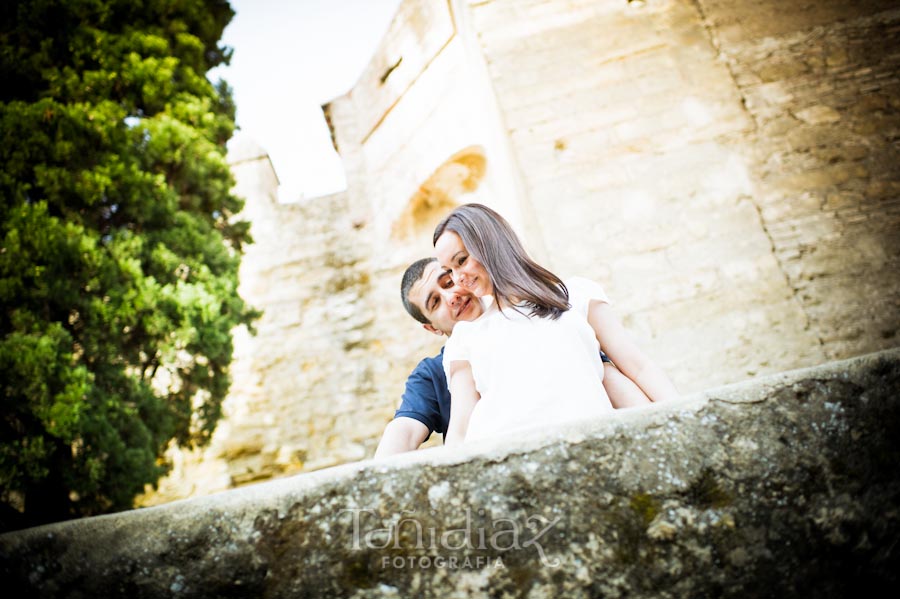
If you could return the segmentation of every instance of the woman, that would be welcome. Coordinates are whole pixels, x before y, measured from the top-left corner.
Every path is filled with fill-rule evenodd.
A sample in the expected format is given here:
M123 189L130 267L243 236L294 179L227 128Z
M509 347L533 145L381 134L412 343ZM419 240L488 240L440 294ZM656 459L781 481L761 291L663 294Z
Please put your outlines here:
M635 346L612 311L605 294L598 284L579 278L564 281L529 258L511 227L499 214L483 205L469 204L458 207L439 223L433 237L436 255L442 267L450 271L454 282L480 296L493 296L494 301L478 320L458 323L444 349L444 364L452 397L451 417L446 439L447 445L538 425L601 415L614 409L603 386L604 372L598 349L602 348L620 371L624 395L630 397L627 406L677 397L674 386L662 370Z

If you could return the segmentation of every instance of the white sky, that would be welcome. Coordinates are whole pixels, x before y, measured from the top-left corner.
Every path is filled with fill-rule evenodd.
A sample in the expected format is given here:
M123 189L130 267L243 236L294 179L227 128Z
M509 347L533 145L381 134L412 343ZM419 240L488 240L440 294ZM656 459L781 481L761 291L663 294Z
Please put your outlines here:
M341 161L333 150L320 105L349 91L358 79L381 40L401 0L231 0L232 7L237 13L223 34L223 43L235 49L230 66L210 72L209 79L224 78L233 88L239 128L250 136L268 152L280 181L279 200L288 202L338 191L346 187Z

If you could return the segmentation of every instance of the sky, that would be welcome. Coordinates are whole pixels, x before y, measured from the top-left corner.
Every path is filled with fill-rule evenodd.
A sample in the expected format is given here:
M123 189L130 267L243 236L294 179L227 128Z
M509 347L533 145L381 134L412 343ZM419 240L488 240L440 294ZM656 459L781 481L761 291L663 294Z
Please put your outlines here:
M400 0L230 0L236 15L224 32L222 43L234 49L230 65L210 72L210 80L225 79L233 89L238 127L268 152L280 181L279 201L288 202L335 192L346 187L341 161L333 149L320 105L348 92L359 78L389 26Z

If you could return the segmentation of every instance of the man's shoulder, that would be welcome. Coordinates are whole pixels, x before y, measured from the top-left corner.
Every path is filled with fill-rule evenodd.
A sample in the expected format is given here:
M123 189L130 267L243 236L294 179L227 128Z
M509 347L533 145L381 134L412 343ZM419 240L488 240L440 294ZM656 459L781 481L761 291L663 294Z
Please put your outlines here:
M432 375L435 373L443 374L443 354L444 348L442 347L440 352L436 356L422 358L409 377L418 376L423 376Z

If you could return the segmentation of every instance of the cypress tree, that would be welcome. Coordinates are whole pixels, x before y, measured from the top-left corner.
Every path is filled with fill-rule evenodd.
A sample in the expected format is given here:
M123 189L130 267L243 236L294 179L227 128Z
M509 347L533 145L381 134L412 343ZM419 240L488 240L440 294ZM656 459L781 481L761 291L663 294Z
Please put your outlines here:
M234 14L226 0L28 0L1 4L0 11L0 427L0 527L5 529L130 508L135 496L165 473L164 451L170 443L192 448L208 441L220 417L222 401L228 389L233 326L250 325L257 315L237 294L237 274L243 245L249 242L248 224L235 219L243 204L230 191L233 183L225 158L225 144L234 130L234 107L226 83L212 84L205 75L211 68L227 62L231 51L220 46L221 33Z

